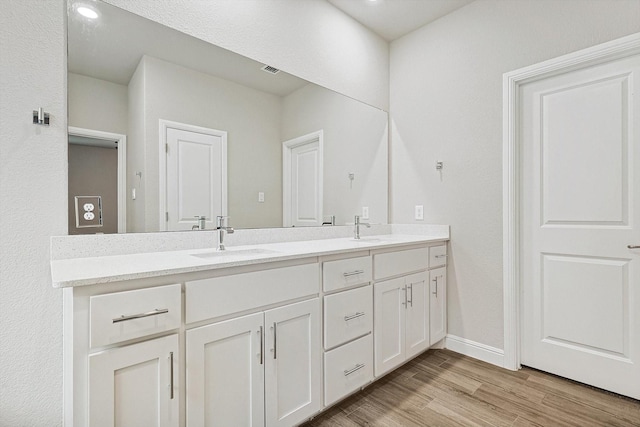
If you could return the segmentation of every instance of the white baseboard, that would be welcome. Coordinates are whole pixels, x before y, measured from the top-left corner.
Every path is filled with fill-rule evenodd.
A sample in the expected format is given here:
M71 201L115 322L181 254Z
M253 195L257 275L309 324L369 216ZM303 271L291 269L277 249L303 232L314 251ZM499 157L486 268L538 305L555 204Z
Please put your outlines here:
M458 353L475 358L500 367L504 367L504 350L496 348L480 343L452 335L447 335L445 339L445 348Z

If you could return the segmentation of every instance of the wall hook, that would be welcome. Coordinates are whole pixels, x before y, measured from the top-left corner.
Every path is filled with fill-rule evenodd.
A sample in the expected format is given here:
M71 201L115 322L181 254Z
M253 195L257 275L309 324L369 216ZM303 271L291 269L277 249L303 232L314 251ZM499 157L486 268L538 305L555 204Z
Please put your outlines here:
M33 110L33 124L43 125L45 126L49 126L50 122L50 117L49 113L45 113L42 108L37 109L39 110Z

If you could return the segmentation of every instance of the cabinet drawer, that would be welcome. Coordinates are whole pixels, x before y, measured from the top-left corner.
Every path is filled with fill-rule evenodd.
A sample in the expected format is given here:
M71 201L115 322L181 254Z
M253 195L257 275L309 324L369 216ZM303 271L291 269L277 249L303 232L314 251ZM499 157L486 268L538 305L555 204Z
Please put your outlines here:
M167 286L99 295L90 297L90 343L91 347L103 346L179 328L181 320L181 284L173 284Z
M185 306L186 323L190 323L214 318L257 308L319 293L319 272L317 263L307 264L273 269L193 281L186 283L185 295L186 299Z
M373 339L371 334L370 334L355 341L325 353L324 358L325 367L324 372L325 396L324 394L325 406L333 403L350 393L371 382L373 378Z
M323 263L323 288L325 292L341 289L371 281L372 277L372 263L370 255L362 257L351 258L342 260L330 261Z
M424 248L410 249L383 253L374 255L374 276L376 280L417 271L427 268L429 257L429 251L427 247Z
M370 332L373 324L373 302L372 287L369 285L363 287L326 296L324 302L324 343L325 349L329 349Z
M430 268L442 266L446 265L447 261L447 256L446 245L442 244L444 245L434 246L429 248L429 266Z

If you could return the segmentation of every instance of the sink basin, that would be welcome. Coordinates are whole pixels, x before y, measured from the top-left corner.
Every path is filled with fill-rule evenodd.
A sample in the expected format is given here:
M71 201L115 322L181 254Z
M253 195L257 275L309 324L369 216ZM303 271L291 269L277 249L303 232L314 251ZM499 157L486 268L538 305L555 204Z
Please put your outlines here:
M278 253L278 251L267 249L260 248L240 249L227 248L226 250L222 251L210 251L201 253L193 254L189 254L192 256L205 259L209 258L213 258L233 256L244 256L257 255L274 254Z
M350 239L355 242L370 243L376 243L384 241L380 238L372 237L362 237L359 239Z

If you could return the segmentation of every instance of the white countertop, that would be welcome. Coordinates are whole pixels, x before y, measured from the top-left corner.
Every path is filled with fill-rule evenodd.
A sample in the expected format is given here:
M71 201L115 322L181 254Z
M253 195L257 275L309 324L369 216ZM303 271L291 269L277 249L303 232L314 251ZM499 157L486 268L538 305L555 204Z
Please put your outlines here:
M449 238L444 236L386 234L382 235L363 237L360 241L349 238L341 238L227 247L226 252L216 252L213 248L117 255L57 260L51 261L51 268L53 287L59 288L91 285L201 271L281 261L375 249L388 248L412 244L445 241Z

